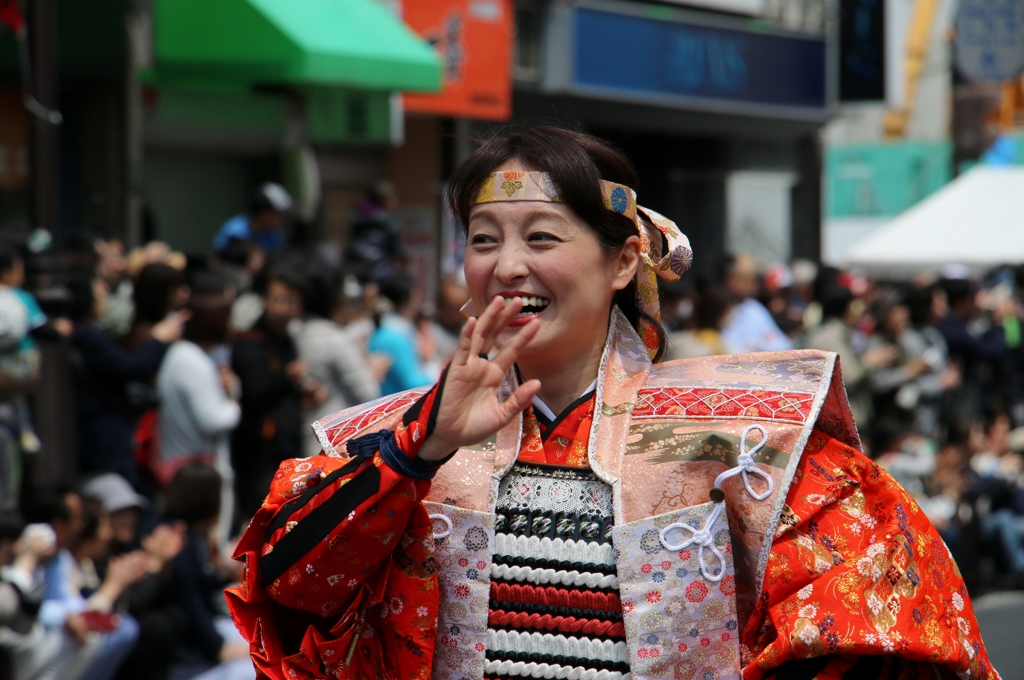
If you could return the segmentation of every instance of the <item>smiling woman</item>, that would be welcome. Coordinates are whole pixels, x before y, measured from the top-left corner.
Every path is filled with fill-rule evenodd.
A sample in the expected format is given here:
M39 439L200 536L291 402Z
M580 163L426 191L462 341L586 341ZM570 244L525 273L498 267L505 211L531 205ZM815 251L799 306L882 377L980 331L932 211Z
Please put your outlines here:
M671 221L635 203L635 171L620 153L593 137L560 129L540 128L491 138L458 169L450 185L449 204L467 230L466 278L477 315L467 321L450 365L436 385L344 411L314 424L325 454L282 463L268 496L235 553L247 565L244 583L228 592L228 603L260 672L270 678L401 678L446 680L514 677L604 680L635 678L993 678L962 579L939 538L911 497L860 452L835 354L813 351L731 356L659 364L665 341L659 322L657 277L676 279L691 263L688 241Z

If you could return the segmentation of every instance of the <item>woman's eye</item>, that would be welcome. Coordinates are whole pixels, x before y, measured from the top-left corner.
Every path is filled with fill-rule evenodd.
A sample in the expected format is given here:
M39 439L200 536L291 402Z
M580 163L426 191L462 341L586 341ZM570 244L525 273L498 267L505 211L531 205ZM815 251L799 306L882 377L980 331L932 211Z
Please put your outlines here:
M528 241L541 242L556 242L560 240L557 237L551 234L543 232L535 232L528 237Z
M470 241L471 245L489 245L495 243L494 238L490 236L482 234L478 234L471 237Z

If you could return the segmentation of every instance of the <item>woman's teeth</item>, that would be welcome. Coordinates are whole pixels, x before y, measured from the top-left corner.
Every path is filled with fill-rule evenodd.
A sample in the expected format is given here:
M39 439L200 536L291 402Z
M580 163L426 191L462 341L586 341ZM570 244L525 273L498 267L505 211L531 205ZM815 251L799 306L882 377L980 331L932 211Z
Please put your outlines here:
M522 310L517 317L522 317L538 313L550 304L550 300L541 297L529 296L513 297L505 298L505 305L511 304L512 301L517 299L521 301L522 306Z

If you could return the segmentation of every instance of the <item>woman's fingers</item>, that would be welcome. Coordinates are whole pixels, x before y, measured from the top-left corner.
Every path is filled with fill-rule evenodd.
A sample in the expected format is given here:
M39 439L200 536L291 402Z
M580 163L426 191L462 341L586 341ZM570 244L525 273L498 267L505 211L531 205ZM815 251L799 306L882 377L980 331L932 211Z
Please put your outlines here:
M541 386L541 382L533 378L522 385L501 405L506 423L529 406L533 397L537 395Z
M470 317L465 323L459 336L457 349L452 358L452 365L461 365L465 364L469 357L473 356L471 352L473 337L477 323L477 317Z
M474 344L473 348L474 354L489 354L499 336L518 315L522 308L522 302L518 299L514 299L506 303L504 298L497 296L488 307L484 315L480 316L480 322L477 327L477 333L480 337L479 342Z
M473 341L471 348L472 355L477 355L481 353L487 337L498 316L502 310L503 300L500 296L496 296L488 305L484 311L479 317L472 337Z
M512 367L521 351L536 335L539 330L540 324L539 320L532 319L505 343L501 350L492 361L503 373L507 373Z

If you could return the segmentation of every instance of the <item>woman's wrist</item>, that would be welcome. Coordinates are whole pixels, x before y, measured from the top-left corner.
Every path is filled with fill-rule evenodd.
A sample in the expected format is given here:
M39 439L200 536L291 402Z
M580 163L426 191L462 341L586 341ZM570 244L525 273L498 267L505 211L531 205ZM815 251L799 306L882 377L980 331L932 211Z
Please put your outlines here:
M428 437L423 443L416 456L427 464L434 464L439 463L456 451L459 447L446 442L435 434Z

